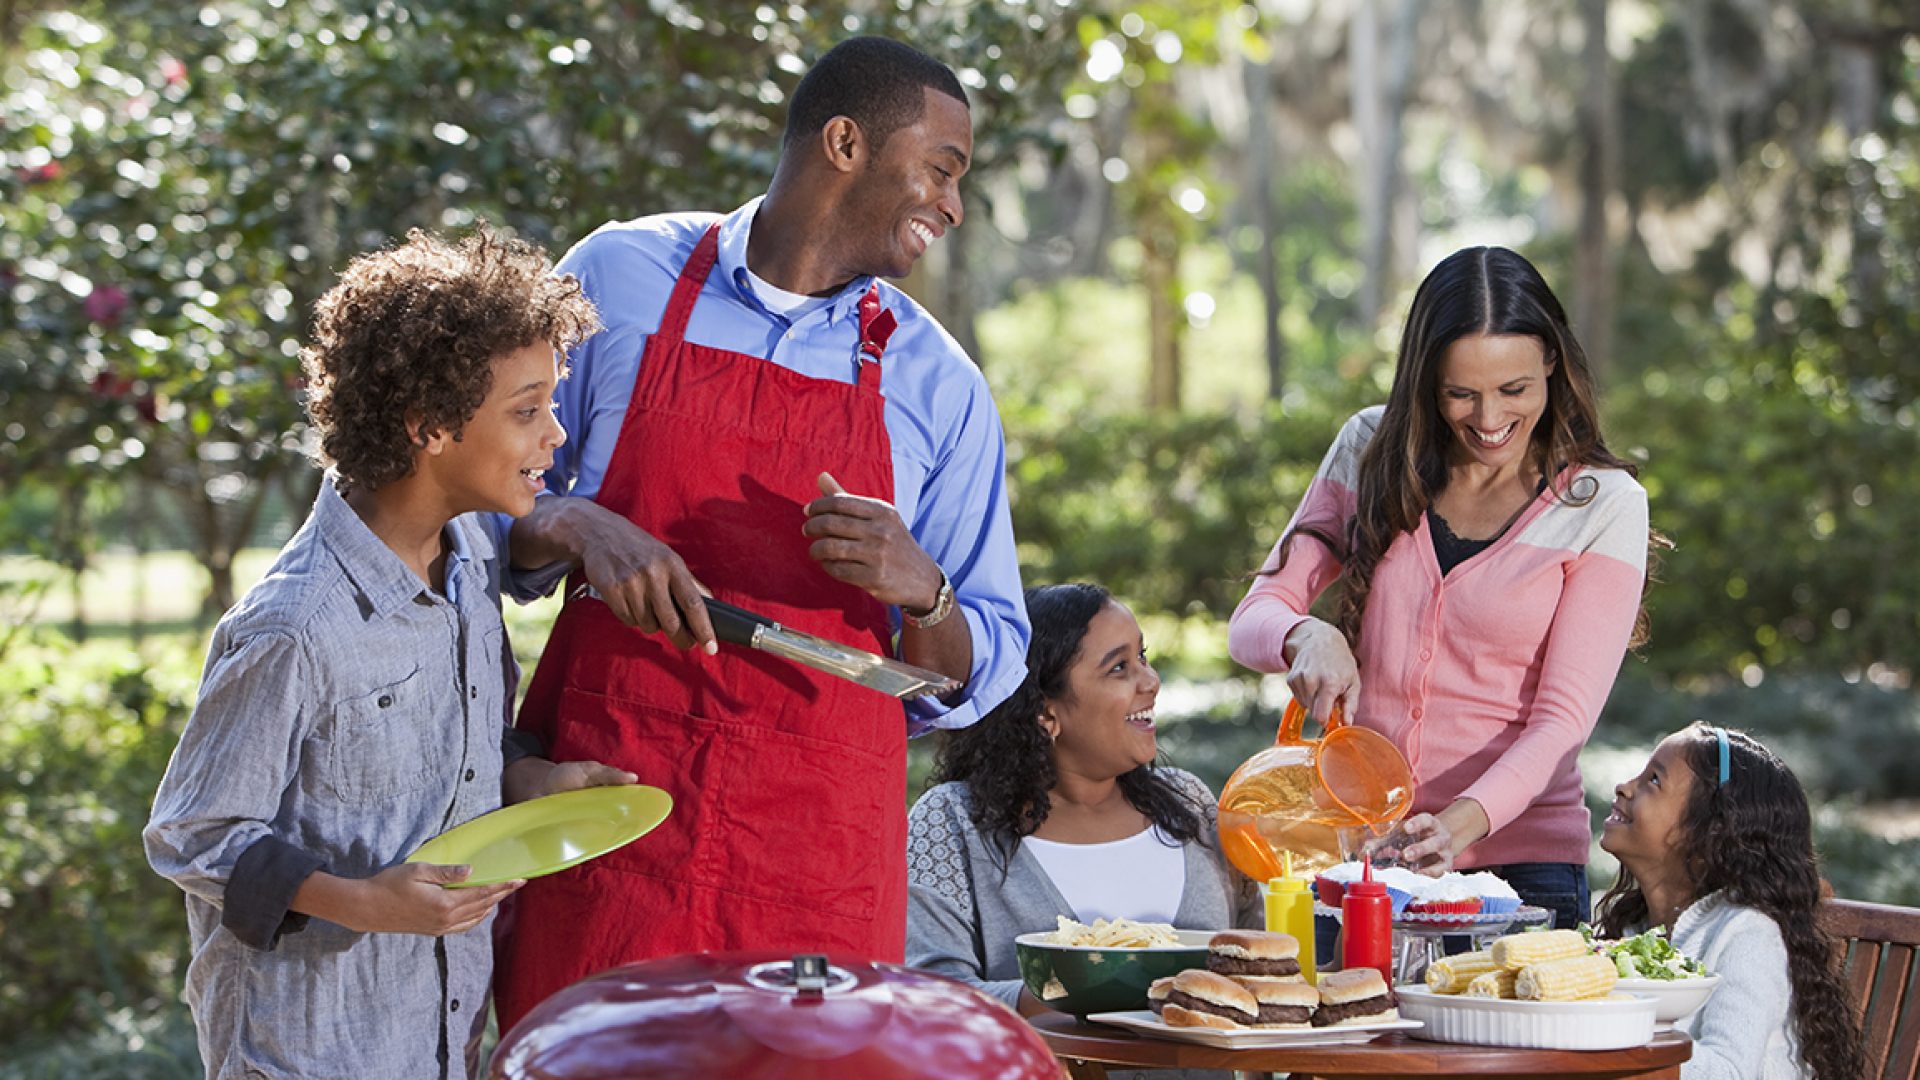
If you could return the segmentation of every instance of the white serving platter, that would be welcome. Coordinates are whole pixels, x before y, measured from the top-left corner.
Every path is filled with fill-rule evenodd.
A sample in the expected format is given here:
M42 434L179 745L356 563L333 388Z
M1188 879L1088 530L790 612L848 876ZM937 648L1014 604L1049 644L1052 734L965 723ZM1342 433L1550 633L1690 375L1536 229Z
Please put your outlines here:
M1126 1028L1145 1035L1227 1049L1272 1049L1365 1042L1386 1031L1418 1029L1420 1023L1405 1018L1331 1027L1296 1029L1249 1028L1234 1030L1168 1025L1148 1009L1091 1014L1088 1020Z

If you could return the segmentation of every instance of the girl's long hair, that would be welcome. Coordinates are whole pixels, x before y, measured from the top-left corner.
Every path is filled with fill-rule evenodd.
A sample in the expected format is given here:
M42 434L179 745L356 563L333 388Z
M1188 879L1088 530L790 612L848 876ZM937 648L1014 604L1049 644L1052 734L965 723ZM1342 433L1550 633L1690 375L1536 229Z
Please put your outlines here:
M1050 791L1057 779L1052 744L1039 720L1047 701L1071 700L1070 674L1091 621L1113 599L1105 588L1090 584L1064 584L1027 589L1023 598L1033 627L1025 678L1017 690L976 724L944 733L930 782L962 781L972 793L972 820L1002 857L1004 870L1021 839L1034 833L1050 813ZM1201 808L1152 766L1145 764L1117 778L1123 796L1167 836L1183 843L1200 838L1206 824Z
M1802 1061L1817 1080L1853 1080L1867 1073L1855 1002L1834 964L1836 946L1815 920L1821 889L1807 797L1793 772L1777 756L1744 732L1728 730L1729 779L1720 784L1718 739L1711 727L1697 722L1689 727L1683 758L1693 774L1693 788L1681 820L1678 847L1693 899L1721 890L1731 902L1761 911L1776 923L1785 944L1792 995L1792 1019ZM1650 924L1647 901L1638 882L1623 865L1617 880L1597 906L1602 935L1618 938Z
M1373 575L1395 537L1414 529L1446 483L1449 451L1456 436L1442 419L1437 405L1441 363L1449 347L1462 338L1480 335L1522 335L1540 342L1551 370L1547 380L1547 408L1532 433L1529 451L1542 476L1556 484L1571 465L1619 469L1635 476L1637 469L1607 449L1600 430L1595 387L1588 359L1572 333L1562 305L1535 268L1519 254L1502 247L1471 247L1452 254L1433 269L1417 290L1400 342L1393 385L1377 430L1360 459L1354 516L1349 522L1309 521L1297 524L1281 546L1280 566L1301 534L1318 539L1342 560L1336 624L1356 648ZM1598 492L1591 480L1554 491L1568 505L1585 505ZM1648 626L1644 605L1636 618L1632 646L1645 642ZM1666 546L1664 538L1650 533L1650 546Z

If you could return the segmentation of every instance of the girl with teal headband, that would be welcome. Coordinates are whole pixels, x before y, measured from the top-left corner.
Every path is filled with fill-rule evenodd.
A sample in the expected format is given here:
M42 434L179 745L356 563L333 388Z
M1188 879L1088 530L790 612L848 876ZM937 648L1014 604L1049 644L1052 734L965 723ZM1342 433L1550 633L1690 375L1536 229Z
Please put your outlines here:
M1853 997L1834 970L1834 945L1815 920L1821 889L1807 797L1794 774L1779 758L1747 734L1698 722L1662 740L1639 775L1619 785L1603 828L1601 847L1621 860L1619 879L1597 906L1601 937L1616 938L1663 926L1677 949L1699 960L1723 981L1704 1007L1675 1025L1696 1040L1693 1057L1681 1067L1682 1080L1838 1080L1866 1075Z

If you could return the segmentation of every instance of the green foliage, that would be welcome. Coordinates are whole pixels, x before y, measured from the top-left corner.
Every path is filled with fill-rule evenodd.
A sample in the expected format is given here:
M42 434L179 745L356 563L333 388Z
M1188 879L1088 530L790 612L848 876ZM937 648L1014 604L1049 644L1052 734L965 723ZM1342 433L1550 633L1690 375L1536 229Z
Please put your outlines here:
M1305 490L1319 458L1348 414L1322 408L1291 415L1275 410L1252 422L1230 414L1120 415L1085 414L1061 418L1038 412L1010 412L1006 417L1015 532L1025 577L1034 582L1088 580L1104 583L1147 612L1208 613L1223 619L1232 611Z
M147 1013L173 998L184 972L186 949L184 910L178 890L154 876L146 864L140 836L155 789L187 714L195 668L182 650L156 668L132 658L104 663L66 647L18 650L0 670L0 762L0 894L0 998L0 1030L17 1039L90 1025L118 1008Z

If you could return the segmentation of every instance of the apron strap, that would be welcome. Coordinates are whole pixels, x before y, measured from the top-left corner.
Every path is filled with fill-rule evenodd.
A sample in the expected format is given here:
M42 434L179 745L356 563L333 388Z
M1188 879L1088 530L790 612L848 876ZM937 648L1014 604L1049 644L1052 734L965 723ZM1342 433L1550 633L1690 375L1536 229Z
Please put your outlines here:
M720 224L716 221L701 237L680 274L654 337L661 340L664 345L676 345L683 341L693 308L714 264L717 260L718 236Z
M897 319L891 310L883 307L879 298L878 282L873 282L859 302L860 358L859 385L866 389L879 390L880 362L891 335L897 326Z

